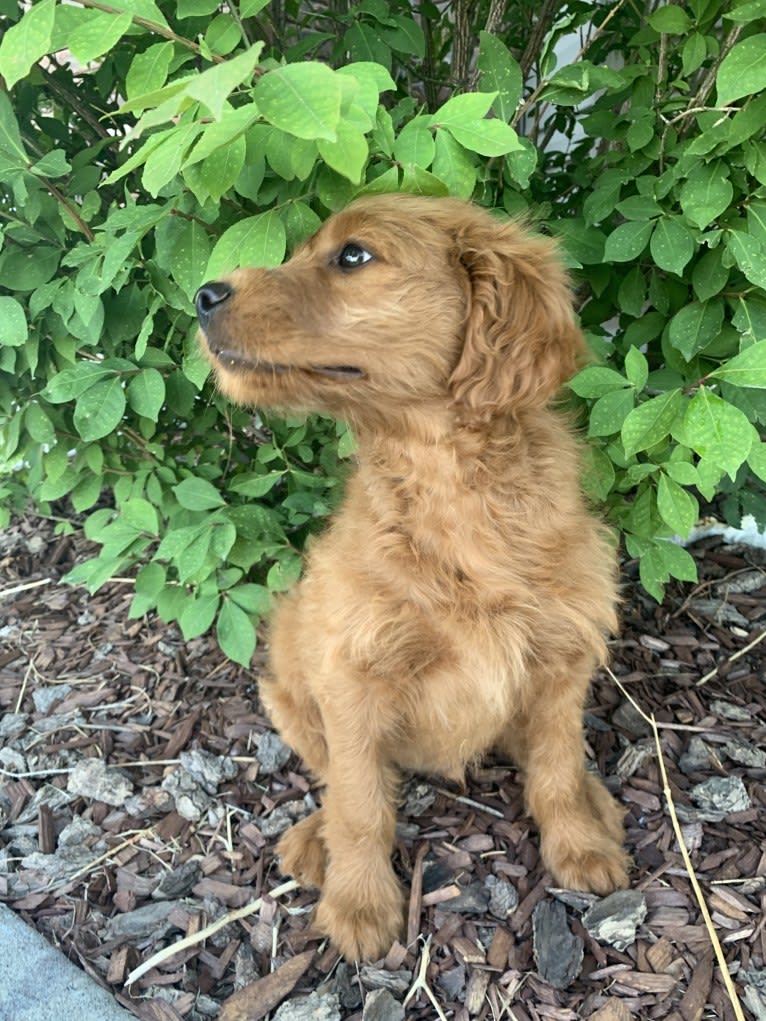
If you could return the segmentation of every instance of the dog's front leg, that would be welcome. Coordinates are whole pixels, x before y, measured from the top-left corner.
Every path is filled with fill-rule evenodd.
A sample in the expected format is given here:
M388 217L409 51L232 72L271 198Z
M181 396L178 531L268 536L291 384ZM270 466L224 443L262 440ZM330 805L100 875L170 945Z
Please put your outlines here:
M403 894L392 868L391 857L395 834L395 810L398 777L395 768L386 758L381 745L365 731L359 718L352 720L326 720L329 757L322 811L324 817L323 836L327 852L327 869L316 916L316 926L328 935L346 958L374 960L384 955L401 932L403 921Z

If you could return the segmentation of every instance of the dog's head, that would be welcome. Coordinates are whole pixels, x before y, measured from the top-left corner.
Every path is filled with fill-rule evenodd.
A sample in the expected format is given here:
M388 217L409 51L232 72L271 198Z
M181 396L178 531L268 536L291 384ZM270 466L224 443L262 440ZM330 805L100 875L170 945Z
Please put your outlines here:
M547 402L574 371L584 343L575 325L568 283L551 240L532 235L515 222L498 220L483 209L454 200L390 195L362 198L333 217L282 266L274 270L244 269L200 287L196 301L205 346L222 390L236 401L278 409L327 411L360 423L436 402L452 404L461 420L486 421Z

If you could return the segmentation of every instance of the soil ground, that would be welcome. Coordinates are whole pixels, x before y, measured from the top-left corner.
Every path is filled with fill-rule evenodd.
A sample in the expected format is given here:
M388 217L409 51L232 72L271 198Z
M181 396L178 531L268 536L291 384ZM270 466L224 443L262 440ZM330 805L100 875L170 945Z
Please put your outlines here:
M623 630L612 644L612 671L595 678L587 720L588 753L626 808L626 843L633 857L632 900L610 907L600 930L585 900L553 891L540 865L536 829L525 815L518 778L505 763L487 762L459 789L433 779L412 778L402 791L395 865L411 892L409 937L373 966L349 966L310 928L315 891L288 888L281 896L268 896L283 883L273 849L280 833L321 798L299 761L274 740L258 703L257 674L265 659L266 635L250 671L228 662L209 636L187 642L156 618L128 621L131 583L111 582L93 597L58 580L87 550L82 541L56 537L49 522L31 517L17 521L0 539L0 898L143 1021L254 1021L276 1010L279 1018L418 1019L650 1019L766 1017L766 640L766 551L705 540L694 547L700 583L672 589L660 608L639 588L634 564L625 564ZM684 861L663 791L661 763L692 869ZM733 984L729 992L712 946L715 932ZM661 759L649 726L628 698L657 721ZM695 876L710 913L706 922L692 886ZM196 936L217 920L222 924L203 939Z

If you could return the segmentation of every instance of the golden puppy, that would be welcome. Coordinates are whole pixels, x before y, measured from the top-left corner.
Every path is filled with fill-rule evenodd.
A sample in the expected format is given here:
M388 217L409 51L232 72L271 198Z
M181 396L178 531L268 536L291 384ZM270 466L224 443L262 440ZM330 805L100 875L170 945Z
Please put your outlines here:
M261 683L262 698L281 736L300 754L324 786L321 809L292 828L278 844L284 871L322 890L315 921L348 958L377 958L402 931L403 893L391 865L398 780L405 769L461 778L467 765L495 747L523 767L527 808L539 825L543 861L559 885L604 894L627 883L620 808L584 763L582 713L591 673L605 655L605 635L616 626L615 553L579 493L578 445L562 419L546 406L575 368L583 343L573 317L569 288L552 242L460 201L396 195L364 198L333 217L285 265L273 270L244 269L203 286L196 297L200 324L221 389L235 401L288 411L324 411L351 421L358 441L358 463L341 509L308 554L305 578L278 606L272 631L272 675Z

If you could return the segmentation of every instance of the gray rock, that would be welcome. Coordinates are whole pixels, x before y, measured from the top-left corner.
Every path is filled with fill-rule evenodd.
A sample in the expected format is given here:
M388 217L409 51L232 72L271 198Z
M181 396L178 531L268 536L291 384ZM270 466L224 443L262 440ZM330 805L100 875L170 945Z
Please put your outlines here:
M223 781L235 777L237 772L237 765L230 759L223 756L216 756L198 749L181 752L179 756L181 766L204 791L210 795L215 795L218 787Z
M89 820L80 816L75 816L62 830L58 837L57 846L59 850L69 847L81 847L88 837L93 837L100 836L102 832L101 828L97 826Z
M723 747L724 752L730 760L750 768L766 768L766 751L741 739L735 738L726 742Z
M32 693L32 697L35 709L38 713L47 714L56 702L63 700L65 696L72 691L71 685L64 684L47 687L40 687L35 689Z
M624 730L633 737L641 737L651 732L651 727L636 708L629 702L626 701L620 704L612 715L612 721L614 725Z
M67 790L71 793L93 800L120 807L133 791L133 786L128 777L118 770L107 766L102 759L94 758L86 758L77 763L70 774L67 783Z
M341 1021L341 1015L339 1001L336 994L327 992L321 994L317 992L312 992L307 996L295 998L282 1004L274 1015L274 1021Z
M565 908L561 903L551 900L543 900L537 905L533 913L533 949L535 962L540 977L554 988L565 989L574 981L581 969L584 952L584 946L582 940L570 931Z
M441 903L439 908L443 911L455 912L469 914L486 914L491 896L490 890L480 881L475 881L462 889L460 894Z
M173 796L176 810L182 817L191 821L199 821L213 803L213 799L196 781L191 774L182 769L176 769L163 779L161 786L166 791Z
M432 786L421 781L413 780L404 788L402 804L402 815L418 817L424 814L435 802L437 793Z
M678 765L682 772L686 774L703 771L710 768L711 760L711 756L708 747L702 739L697 736L693 736L690 740L686 751L680 756Z
M751 720L752 714L750 711L743 707L725 700L715 700L711 702L709 707L711 711L726 719L737 722L747 722Z
M0 719L0 741L5 742L12 740L24 731L28 723L29 717L29 713L5 713Z
M464 996L466 981L466 970L464 965L460 964L438 975L434 983L443 991L450 1002L455 1003Z
M341 961L337 968L333 985L335 991L339 998L341 1006L352 1011L358 1009L362 1004L362 993L358 981L352 980L352 973L350 965L345 961Z
M485 880L485 887L491 892L488 905L489 911L493 916L504 921L518 906L519 901L518 894L515 888L508 880L492 875L488 875Z
M271 731L266 731L259 736L257 743L256 756L259 763L260 771L269 775L282 769L287 763L291 754L291 750L281 739L277 734Z
M378 989L371 992L365 999L362 1017L364 1021L404 1021L405 1012L401 1003L397 1001L387 989Z
M171 871L164 874L160 882L151 894L153 898L158 900L182 897L188 894L192 888L197 882L201 873L199 862L194 860L189 860Z
M751 807L751 802L743 782L739 777L714 777L704 782L696 785L688 793L698 808L700 817L708 821L716 822L735 812L744 811Z
M588 909L582 920L587 931L600 942L612 946L622 951L635 942L636 931L646 918L647 906L643 894L634 890L620 890L602 899Z

